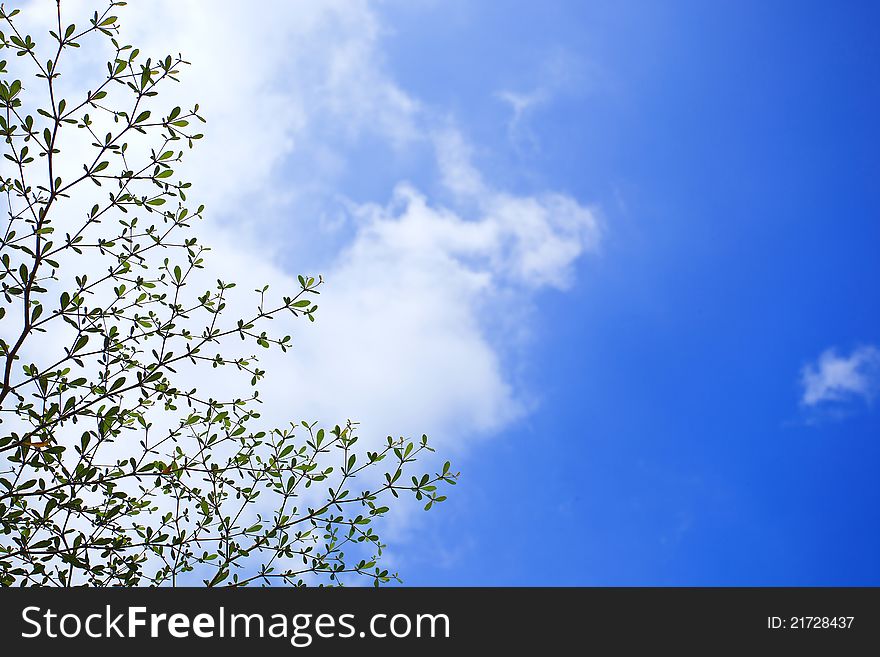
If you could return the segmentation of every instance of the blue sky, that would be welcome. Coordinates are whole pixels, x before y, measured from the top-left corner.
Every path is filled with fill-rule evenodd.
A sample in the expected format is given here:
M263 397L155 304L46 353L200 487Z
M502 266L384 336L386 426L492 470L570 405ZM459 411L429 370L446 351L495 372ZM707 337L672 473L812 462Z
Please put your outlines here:
M147 52L181 52L193 63L171 102L200 103L209 123L187 166L194 196L208 205L207 234L220 267L242 288L295 286L296 273L322 273L327 280L316 325L294 328L294 354L270 362L264 419L284 426L291 416L333 423L356 418L368 446L389 434L430 434L442 460L451 455L463 477L446 504L428 514L401 507L387 521L388 556L408 585L880 585L877 466L880 462L880 310L869 289L880 273L877 109L880 96L879 10L868 3L758 2L541 2L265 0L257 14L228 1L156 0L125 8L124 36ZM29 4L22 21L50 22L53 3ZM103 68L72 69L67 83L80 87ZM92 3L78 0L71 11L93 10Z
M608 229L600 257L580 260L572 289L541 296L524 378L541 399L539 408L464 463L463 483L423 542L425 564L407 579L409 584L789 585L876 584L880 581L877 466L880 455L878 414L863 399L851 400L843 413L802 408L798 371L827 347L851 348L880 341L880 313L869 289L880 273L878 205L877 111L880 54L870 26L879 18L868 3L552 3L435 8L427 31L422 12L402 11L390 51L394 72L426 96L455 106L469 133L481 135L499 176L522 189L549 183L600 206ZM560 53L581 65L583 79L534 110L527 119L539 145L524 156L505 142L503 110L484 88L541 84L541 58ZM456 555L445 569L430 565L435 540ZM456 552L449 534L471 537L467 547Z

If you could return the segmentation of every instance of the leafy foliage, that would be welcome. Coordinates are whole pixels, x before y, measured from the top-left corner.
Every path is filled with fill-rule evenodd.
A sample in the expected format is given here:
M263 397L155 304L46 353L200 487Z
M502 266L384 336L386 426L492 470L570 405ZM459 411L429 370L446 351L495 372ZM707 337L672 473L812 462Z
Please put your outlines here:
M359 452L354 423L323 429L308 421L281 428L260 428L258 383L266 376L255 356L233 354L234 343L287 352L293 341L265 330L270 320L284 313L314 321L322 278L298 276L299 288L271 303L267 286L256 291L256 309L248 316L229 320L232 283L219 279L211 289L197 288L208 251L190 230L205 208L187 209L190 184L179 180L174 169L201 135L199 107L160 109L156 96L186 63L181 57L148 58L119 40L118 1L93 15L87 26L65 25L59 0L56 25L49 33L53 57L43 60L33 39L17 28L18 10L0 9L0 50L18 57L34 76L18 79L0 61L0 131L4 139L0 187L9 211L0 244L0 584L121 585L290 583L338 583L359 573L377 585L397 577L379 564L383 546L373 524L402 492L412 494L427 508L446 499L438 488L456 481L448 462L435 474L407 472L428 447L427 440L388 439L378 451ZM105 80L72 101L59 96L62 64L70 51L95 38L111 49ZM241 373L246 394L222 401L181 383L185 369L224 368ZM359 493L352 490L357 477L372 487Z

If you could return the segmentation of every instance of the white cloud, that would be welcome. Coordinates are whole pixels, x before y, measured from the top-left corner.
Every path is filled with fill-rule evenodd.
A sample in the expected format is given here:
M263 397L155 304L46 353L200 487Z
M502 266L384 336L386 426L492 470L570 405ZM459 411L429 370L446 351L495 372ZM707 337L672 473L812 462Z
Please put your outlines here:
M809 364L802 369L801 382L803 393L801 401L804 406L813 407L861 399L868 403L872 401L880 385L880 349L870 345L856 348L847 356L841 356L834 348L824 351L816 362Z
M209 220L203 231L215 248L213 258L244 291L268 281L278 293L299 273L298 254L324 250L319 269L326 279L316 326L280 327L293 332L297 345L290 357L272 364L264 418L285 422L295 400L296 415L336 422L348 417L362 421L363 433L430 433L441 446L457 449L477 435L500 430L528 407L508 377L496 331L505 312L513 312L508 297L527 307L534 291L546 286L563 288L571 282L576 258L597 247L600 231L594 212L566 194L519 195L494 188L472 162L468 141L449 118L436 126L444 108L429 108L402 89L386 71L381 39L385 29L374 6L363 1L264 2L258 11L244 11L237 2L164 1L132 4L121 13L125 40L156 56L180 50L191 63L167 103L187 105L198 99L208 120L206 137L188 157L186 173L194 182L191 196L207 204ZM434 152L443 186L454 194L453 206L444 207L405 181L371 204L343 201L346 238L328 250L321 242L320 218L303 213L296 199L307 191L333 206L347 190L338 187L339 172L347 167L348 149L365 135L392 152L405 146Z
M496 349L483 327L494 320L483 312L509 286L526 289L565 284L571 264L594 236L595 225L591 212L569 201L552 196L542 199L489 195L479 216L467 220L447 208L432 206L423 194L408 185L400 185L388 205L366 205L355 208L360 226L356 237L326 272L327 290L321 301L320 326L301 334L291 373L296 398L307 398L322 414L349 413L383 433L432 431L441 444L452 447L475 434L500 429L525 408L506 377Z

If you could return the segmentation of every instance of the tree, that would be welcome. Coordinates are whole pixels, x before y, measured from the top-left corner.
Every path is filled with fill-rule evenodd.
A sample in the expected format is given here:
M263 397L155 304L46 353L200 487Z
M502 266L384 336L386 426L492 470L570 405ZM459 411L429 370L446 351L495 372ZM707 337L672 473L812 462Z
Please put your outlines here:
M438 473L409 473L418 457L432 449L426 440L388 439L378 450L361 452L354 423L324 429L309 421L280 428L261 427L258 386L266 375L255 356L238 354L241 345L288 352L292 338L267 332L269 321L285 313L314 322L322 277L298 276L299 288L273 302L267 285L256 292L254 314L229 321L232 281L202 286L208 253L191 228L205 208L187 209L190 184L176 179L174 167L201 136L199 106L161 110L156 97L187 63L179 56L152 60L119 40L118 1L93 15L87 26L66 25L58 2L56 23L49 32L51 51L46 61L34 40L16 27L17 10L0 9L0 49L15 55L14 64L31 72L18 79L6 61L0 62L0 132L4 138L1 183L8 214L0 248L0 581L5 585L171 585L201 581L208 585L342 583L361 574L377 585L398 577L380 565L383 546L373 524L402 493L412 494L428 509L445 499L439 488L457 481L447 461ZM84 43L96 41L112 53L102 83L76 98L60 98L62 64ZM225 368L243 375L244 394L221 400L187 384L187 372Z

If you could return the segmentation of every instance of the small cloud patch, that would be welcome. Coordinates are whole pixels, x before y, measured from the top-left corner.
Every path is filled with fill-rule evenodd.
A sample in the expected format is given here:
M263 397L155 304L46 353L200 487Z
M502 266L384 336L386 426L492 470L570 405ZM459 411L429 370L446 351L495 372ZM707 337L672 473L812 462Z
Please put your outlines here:
M842 354L835 348L826 349L816 361L808 364L802 369L800 382L802 390L801 405L810 410L844 410L855 405L865 404L870 406L880 388L880 349L872 345L857 347L847 355Z

